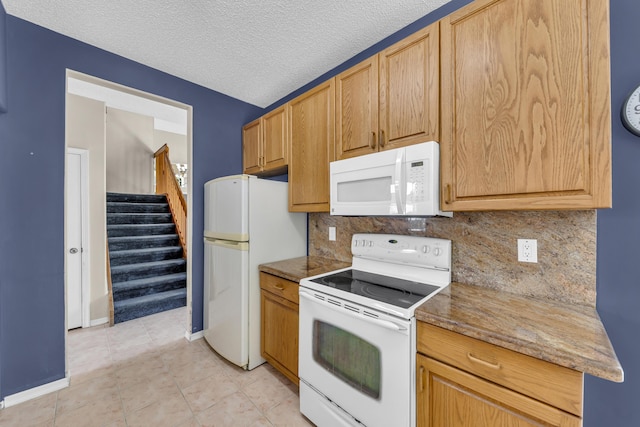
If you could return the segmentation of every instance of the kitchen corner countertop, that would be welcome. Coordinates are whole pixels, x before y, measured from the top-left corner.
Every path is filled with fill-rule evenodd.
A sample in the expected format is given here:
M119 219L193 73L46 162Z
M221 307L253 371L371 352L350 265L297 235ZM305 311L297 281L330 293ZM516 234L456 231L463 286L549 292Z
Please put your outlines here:
M416 309L416 319L430 324L562 366L615 382L623 382L624 374L604 327L595 308L584 306L570 306L549 300L536 299L482 287L455 282Z
M305 256L301 257L259 265L259 271L274 275L290 281L299 282L303 278L325 273L335 270L345 268L351 266L351 264L333 259L315 256Z

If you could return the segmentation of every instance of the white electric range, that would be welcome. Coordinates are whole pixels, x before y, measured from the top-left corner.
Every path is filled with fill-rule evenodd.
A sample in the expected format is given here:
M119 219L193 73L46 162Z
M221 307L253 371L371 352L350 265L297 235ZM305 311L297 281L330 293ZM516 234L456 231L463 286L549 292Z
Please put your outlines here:
M353 258L351 267L303 279L300 283L299 330L300 411L318 426L415 426L415 354L416 348L415 309L451 283L451 241L433 238L383 234L354 234L351 247Z

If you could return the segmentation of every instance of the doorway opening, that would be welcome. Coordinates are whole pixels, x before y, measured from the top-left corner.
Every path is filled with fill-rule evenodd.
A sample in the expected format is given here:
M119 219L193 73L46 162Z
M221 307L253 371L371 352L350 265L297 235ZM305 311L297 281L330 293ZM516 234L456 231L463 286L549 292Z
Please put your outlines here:
M82 327L97 326L108 322L113 316L109 303L110 298L107 280L107 235L106 230L107 192L127 192L127 185L137 185L135 192L153 193L153 154L157 144L171 146L171 157L180 165L186 185L182 189L187 204L186 270L186 296L187 316L185 336L189 339L191 329L192 273L191 247L192 237L192 174L192 106L67 69L65 115L65 149L85 149L88 153L88 175L86 191L88 217L92 220L84 226L87 235L86 262L86 279L82 286ZM149 124L151 137L144 147L137 146L137 156L146 150L152 154L146 166L140 168L131 162L135 155L127 155L127 146L112 147L107 132L107 116L110 112L122 117L129 117ZM72 287L69 281L70 268L65 265L65 311L69 312ZM142 139L138 134L132 135L130 128L122 127L113 131L134 139L139 143ZM65 206L65 242L69 237L70 228L66 224L68 212ZM65 201L68 196L67 183L65 183ZM65 172L71 166L67 162ZM124 179L128 173L131 179ZM70 363L67 359L67 372Z

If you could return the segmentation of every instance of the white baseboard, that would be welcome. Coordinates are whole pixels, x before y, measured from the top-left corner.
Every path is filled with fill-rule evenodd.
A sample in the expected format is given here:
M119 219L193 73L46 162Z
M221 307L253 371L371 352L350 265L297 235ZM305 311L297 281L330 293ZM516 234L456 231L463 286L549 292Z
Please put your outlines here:
M204 331L200 331L195 333L191 333L187 331L185 331L185 338L189 341L194 341L196 340L204 337Z
M42 396L65 388L69 386L69 378L68 377L52 382L33 388L11 395L5 397L1 407L7 408Z
M104 317L104 318L95 319L90 321L90 327L97 326L110 322L108 317Z

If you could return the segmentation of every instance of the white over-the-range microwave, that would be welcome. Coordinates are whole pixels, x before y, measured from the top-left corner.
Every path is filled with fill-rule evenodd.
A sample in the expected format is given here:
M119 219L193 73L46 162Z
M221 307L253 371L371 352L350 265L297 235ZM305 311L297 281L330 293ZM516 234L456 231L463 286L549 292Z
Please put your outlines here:
M440 210L439 183L439 143L431 141L409 146L337 161L330 163L330 215L355 216L453 216L452 212L444 212Z

